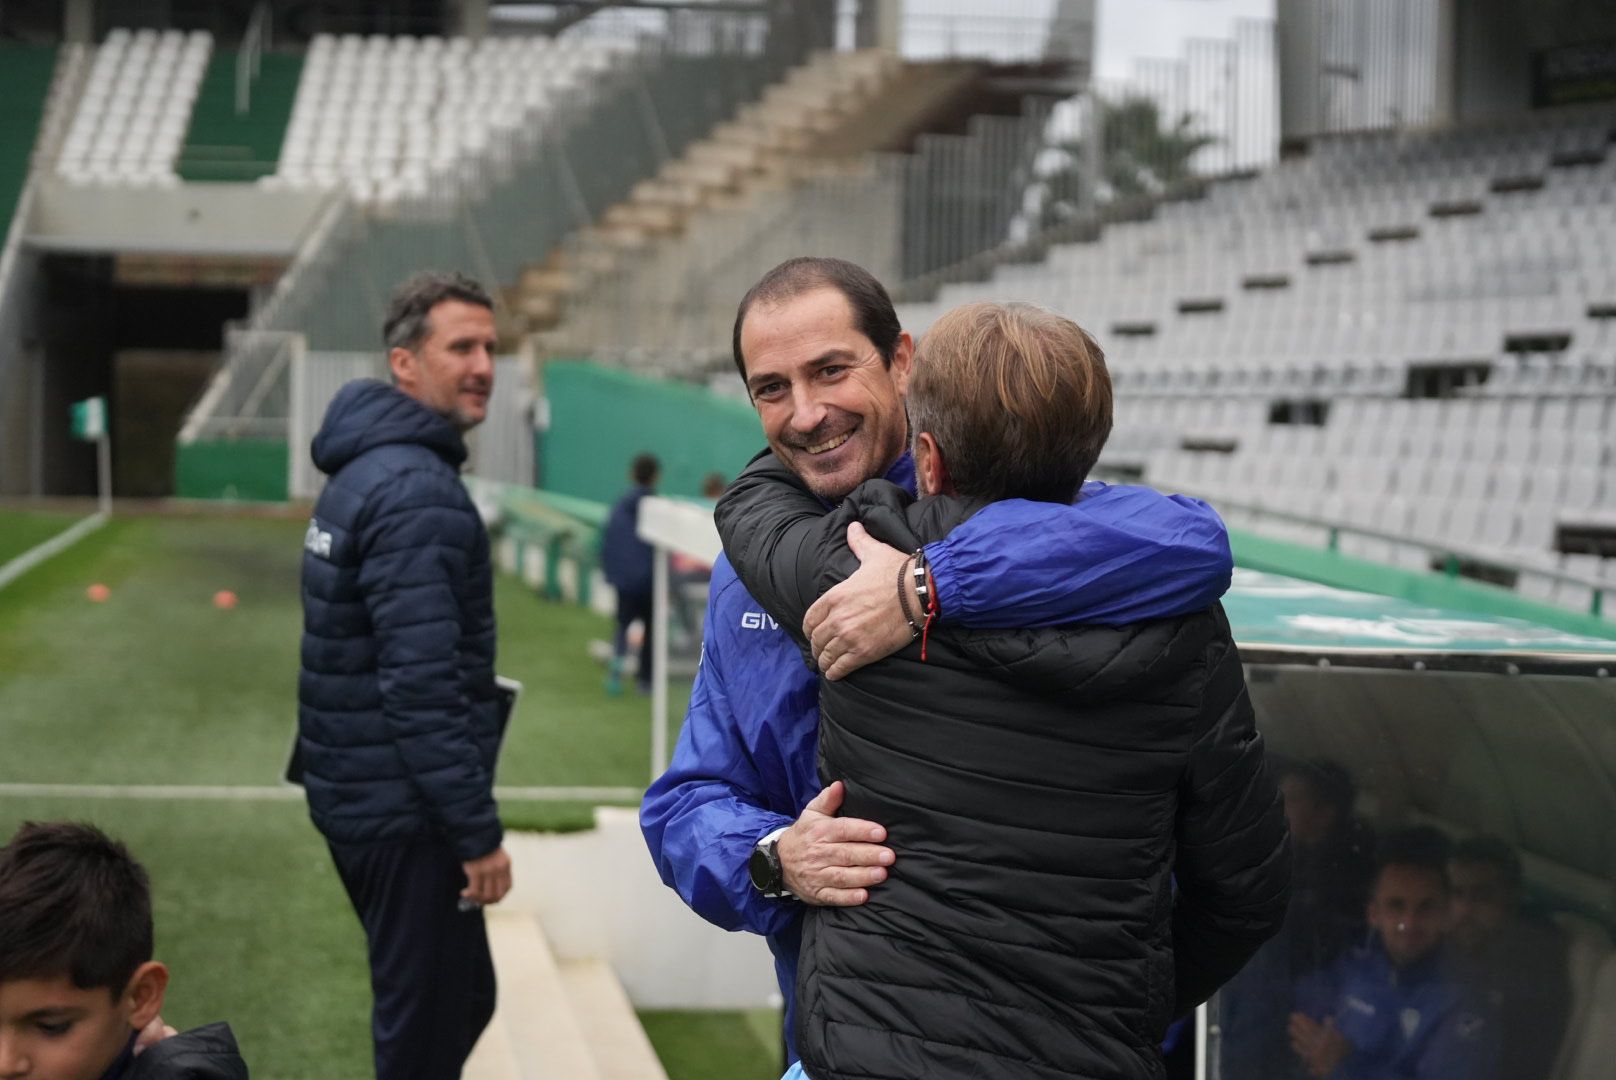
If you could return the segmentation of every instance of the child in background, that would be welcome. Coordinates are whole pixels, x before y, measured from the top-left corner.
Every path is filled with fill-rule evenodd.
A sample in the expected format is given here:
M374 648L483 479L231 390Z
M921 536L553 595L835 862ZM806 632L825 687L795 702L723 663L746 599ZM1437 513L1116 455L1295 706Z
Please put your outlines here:
M66 823L26 823L0 852L0 1080L246 1080L248 1073L227 1023L210 1024L137 1050L137 1035L159 1018L169 978L167 967L153 960L153 926L147 874L123 846L91 826Z

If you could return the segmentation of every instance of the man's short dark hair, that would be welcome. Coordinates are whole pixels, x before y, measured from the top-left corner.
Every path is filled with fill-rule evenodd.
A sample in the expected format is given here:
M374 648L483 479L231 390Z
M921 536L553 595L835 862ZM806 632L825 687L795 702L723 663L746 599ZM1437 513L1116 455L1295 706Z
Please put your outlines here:
M631 466L631 476L635 483L641 486L648 486L655 481L660 474L661 468L658 458L649 453L639 453L633 460Z
M1524 874L1521 860L1515 849L1501 838L1494 836L1478 836L1461 841L1454 846L1449 857L1449 862L1492 867L1497 871L1503 883L1512 888L1519 889L1524 883Z
M1350 772L1339 762L1326 758L1316 758L1308 760L1291 760L1282 764L1278 772L1278 781L1293 778L1302 781L1316 800L1335 809L1340 820L1345 821L1351 817L1356 798L1356 786Z
M106 988L115 998L122 993L137 968L153 956L153 925L148 875L123 845L86 823L25 823L0 852L0 982L29 978L47 979L67 975L79 989Z
M834 288L847 299L852 310L854 327L875 345L886 366L890 367L901 335L901 328L894 306L884 286L865 269L845 260L823 257L798 257L780 264L763 276L744 296L738 308L732 335L733 359L744 381L746 373L741 341L743 323L751 307L757 304L776 305L821 288Z
M456 300L494 310L494 303L487 291L476 281L458 272L427 271L412 275L394 290L383 327L383 338L386 349L402 348L414 351L430 333L429 314L432 308L446 300Z
M1428 826L1415 826L1392 833L1381 839L1377 845L1375 879L1378 883L1383 872L1390 866L1410 867L1431 872L1447 887L1447 864L1453 845L1447 836L1439 830Z

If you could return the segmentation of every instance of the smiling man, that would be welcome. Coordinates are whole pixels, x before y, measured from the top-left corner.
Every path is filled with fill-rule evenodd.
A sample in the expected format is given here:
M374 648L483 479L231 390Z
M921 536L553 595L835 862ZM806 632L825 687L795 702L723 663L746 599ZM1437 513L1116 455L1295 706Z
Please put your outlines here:
M456 1077L494 1008L494 974L480 906L502 900L512 881L492 788L501 728L501 704L494 678L495 629L488 536L458 473L467 453L462 434L484 420L492 387L496 338L491 299L478 284L457 274L420 274L396 291L383 329L393 383L357 380L339 390L312 445L313 461L329 477L305 536L298 756L312 818L325 839L366 934L374 995L373 1031L377 1080Z
M650 787L641 806L641 827L662 879L702 917L728 930L746 929L767 937L786 1007L787 1058L794 1060L795 986L805 906L865 904L903 854L888 846L885 823L838 815L843 786L821 787L814 757L819 731L818 676L721 555L713 570L701 664L671 765ZM989 507L926 549L941 621L962 626L1049 626L1081 621L1114 625L1205 610L1226 590L1232 564L1224 525L1205 503L1137 488L1091 484L1075 505L1008 500ZM866 480L885 477L913 493L916 481L904 401L915 351L882 284L857 265L833 258L798 258L772 269L741 300L733 332L733 353L771 450L829 507ZM813 605L806 620L819 670L833 681L907 646L914 636L895 587L908 555L856 534L853 545L864 565Z
M1389 1080L1491 1080L1498 1064L1496 1023L1479 996L1457 978L1444 945L1450 932L1452 891L1445 866L1447 839L1431 828L1414 827L1386 838L1377 853L1378 865L1366 911L1371 939L1361 948L1340 958L1330 970L1304 979L1297 990L1298 1010L1287 1026L1292 1048L1303 1069L1316 1080Z

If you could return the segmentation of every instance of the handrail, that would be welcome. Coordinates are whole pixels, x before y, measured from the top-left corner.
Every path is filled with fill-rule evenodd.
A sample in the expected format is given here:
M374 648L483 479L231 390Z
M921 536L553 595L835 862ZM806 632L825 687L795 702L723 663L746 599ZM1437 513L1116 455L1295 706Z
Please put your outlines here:
M238 116L246 115L250 108L251 82L260 74L262 54L269 37L272 18L270 4L265 0L261 0L255 6L243 37L236 61L236 82L235 111Z
M1438 543L1341 521L1217 497L1211 498L1191 492L1184 493L1209 501L1220 513L1230 510L1260 518L1267 517L1278 521L1329 530L1324 550L1334 553L1340 552L1340 539L1343 534L1416 548L1441 558L1444 577L1458 580L1462 563L1468 561L1510 572L1537 575L1555 582L1591 589L1588 615L1602 617L1605 593L1616 590L1616 583L1558 569L1543 568L1499 557L1496 552L1447 543Z

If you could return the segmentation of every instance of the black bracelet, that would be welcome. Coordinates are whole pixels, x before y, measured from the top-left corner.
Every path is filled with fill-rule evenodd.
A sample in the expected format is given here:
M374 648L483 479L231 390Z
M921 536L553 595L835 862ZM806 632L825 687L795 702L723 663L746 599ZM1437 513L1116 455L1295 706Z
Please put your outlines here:
M912 631L912 637L921 634L921 627L914 614L910 602L908 592L908 559L901 565L898 577L898 592L900 601L905 619Z
M914 562L913 568L914 586L923 613L929 610L931 598L926 555L923 548L916 550L913 556Z

